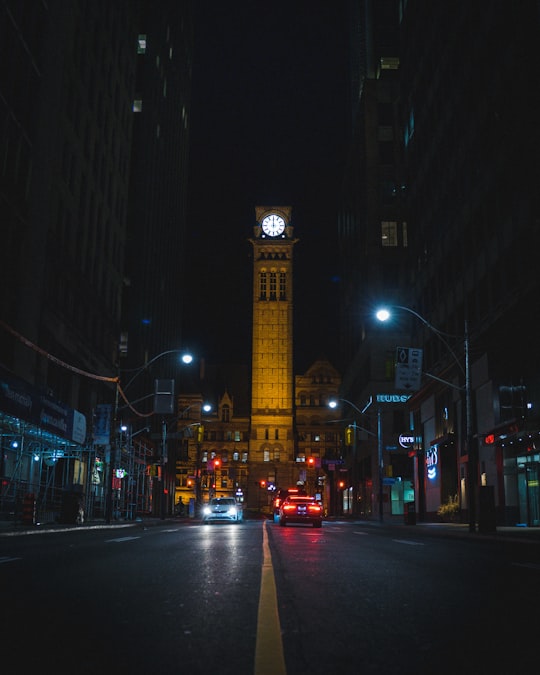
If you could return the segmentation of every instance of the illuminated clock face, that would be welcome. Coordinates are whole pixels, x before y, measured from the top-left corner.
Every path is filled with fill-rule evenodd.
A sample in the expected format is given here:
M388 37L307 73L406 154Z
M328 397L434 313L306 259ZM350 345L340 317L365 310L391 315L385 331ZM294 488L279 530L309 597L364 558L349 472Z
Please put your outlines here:
M284 219L280 216L275 214L270 214L263 219L262 224L262 228L266 235L274 237L282 234L285 228L285 223Z

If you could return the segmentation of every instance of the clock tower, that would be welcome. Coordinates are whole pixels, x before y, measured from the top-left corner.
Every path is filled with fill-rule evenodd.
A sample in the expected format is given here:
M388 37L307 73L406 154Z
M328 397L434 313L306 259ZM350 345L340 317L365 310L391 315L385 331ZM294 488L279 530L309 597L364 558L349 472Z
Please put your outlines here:
M269 497L266 490L260 487L262 483L284 487L296 483L294 446L293 303L293 250L295 242L291 223L291 206L257 206L256 211L256 222L251 240L253 247L253 295L251 429L249 445L250 480L256 492L256 499L249 499L252 505L265 505Z

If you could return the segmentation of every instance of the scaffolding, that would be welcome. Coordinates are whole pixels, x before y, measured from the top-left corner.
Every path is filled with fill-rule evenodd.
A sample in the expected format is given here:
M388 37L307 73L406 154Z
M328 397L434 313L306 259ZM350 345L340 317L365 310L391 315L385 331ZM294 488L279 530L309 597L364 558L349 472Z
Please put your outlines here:
M68 522L79 523L83 520L98 519L105 516L106 488L106 460L111 448L91 444L81 445L51 433L22 420L0 412L0 477L1 481L0 498L0 519L30 524L57 522ZM131 520L151 512L152 504L152 478L148 475L147 466L154 449L143 439L134 439L117 454L118 461L114 463L113 498L114 518ZM32 523L28 522L30 512Z

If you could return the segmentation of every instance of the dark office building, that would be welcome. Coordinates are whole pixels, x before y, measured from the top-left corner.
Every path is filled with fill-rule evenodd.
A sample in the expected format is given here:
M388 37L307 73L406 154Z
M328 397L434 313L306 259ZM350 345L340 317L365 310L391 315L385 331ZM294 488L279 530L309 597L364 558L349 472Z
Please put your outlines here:
M3 3L0 12L0 109L2 133L0 137L0 192L3 242L0 251L0 359L2 384L0 408L2 511L16 511L24 494L46 495L51 504L38 504L39 510L58 509L67 488L103 499L102 465L110 459L110 415L102 428L97 422L107 405L112 412L117 404L115 382L129 335L126 288L132 279L145 318L151 305L165 345L174 341L164 327L167 312L181 313L180 284L163 274L154 287L147 282L147 266L168 267L170 262L154 256L147 239L134 242L144 232L161 241L166 231L179 269L183 253L182 239L191 62L191 19L189 2L155 3L133 0L114 2L53 0L47 3L19 0ZM131 333L134 358L141 358L136 334ZM133 250L140 258L134 275ZM143 35L147 36L146 55L143 48ZM151 54L152 64L142 62ZM173 333L181 331L177 320Z
M156 3L144 3L138 38L137 66L133 110L133 141L131 149L131 175L127 233L127 262L123 328L127 353L121 356L121 368L136 368L161 352L182 348L182 313L185 288L184 268L186 221L186 203L193 39L192 17L187 2L165 2L166 12L156 11ZM178 354L159 360L150 375L173 378L178 372ZM140 396L148 390L148 384L139 385Z
M353 139L364 138L364 145L352 144L352 168L347 175L341 229L343 243L358 242L347 263L363 270L345 289L349 364L345 378L344 397L360 404L384 391L408 399L404 404L379 405L383 418L394 418L400 407L404 412L401 433L409 433L416 440L413 449L416 505L425 517L436 518L441 504L455 500L460 518L483 529L496 523L536 525L540 522L538 477L539 453L540 362L535 331L540 322L535 258L539 243L538 196L540 136L537 122L540 15L537 2L409 2L354 2L362 40L380 68L367 72L358 96L364 115L356 115ZM382 122L382 100L377 101L377 118L369 117L371 90L383 88L387 56L394 56L399 90L394 102L394 127ZM396 464L399 435L388 420L383 429L383 501L387 511L394 513L393 492L400 476L386 470ZM396 361L397 346L423 350L422 386L403 389L403 365ZM392 133L395 148L394 217L387 211L388 179L385 144ZM375 37L389 28L388 15L398 22L399 38L391 51ZM392 321L382 325L375 318L375 310L384 303L392 309ZM363 175L371 175L372 182L356 182ZM383 4L391 13L381 16ZM364 198L353 199L356 189Z

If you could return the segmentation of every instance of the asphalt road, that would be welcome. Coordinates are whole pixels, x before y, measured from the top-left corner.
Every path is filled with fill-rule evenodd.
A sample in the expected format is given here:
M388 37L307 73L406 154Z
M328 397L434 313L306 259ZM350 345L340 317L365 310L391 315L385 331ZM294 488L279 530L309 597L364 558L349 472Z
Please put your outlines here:
M464 674L517 675L539 671L537 616L540 596L540 544L505 539L433 537L420 528L373 527L353 522L324 522L322 529L294 525L283 528L269 521L246 521L240 524L213 524L167 521L150 526L59 531L36 536L0 537L0 585L3 654L15 658L17 674L35 673L38 669L59 673L157 673L243 675L395 674Z

